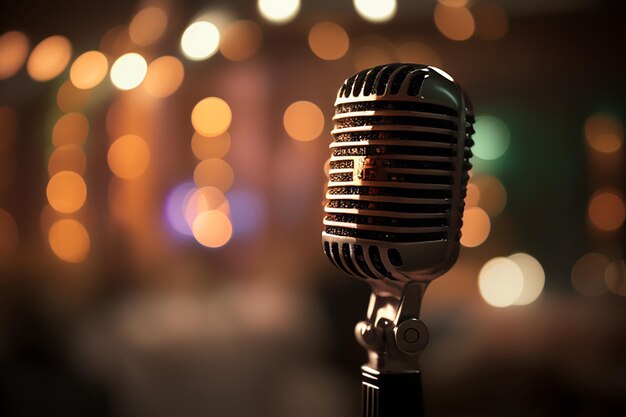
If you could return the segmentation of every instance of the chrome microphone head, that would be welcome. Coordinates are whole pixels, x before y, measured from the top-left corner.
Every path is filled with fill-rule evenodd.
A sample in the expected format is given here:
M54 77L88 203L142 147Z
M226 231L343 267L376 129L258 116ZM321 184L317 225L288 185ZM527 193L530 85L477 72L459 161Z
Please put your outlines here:
M332 152L326 198L323 238L324 251L333 265L351 275L367 280L375 292L399 293L408 281L430 282L450 269L458 257L465 196L470 162L474 119L470 102L460 86L445 72L435 67L415 64L390 64L364 70L346 80L339 90L335 104Z

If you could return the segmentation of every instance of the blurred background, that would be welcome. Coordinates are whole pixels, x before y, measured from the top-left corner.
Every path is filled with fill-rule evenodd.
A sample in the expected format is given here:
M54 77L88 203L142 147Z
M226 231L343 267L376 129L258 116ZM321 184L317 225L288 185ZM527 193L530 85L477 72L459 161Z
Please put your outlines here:
M450 272L430 284L421 315L432 337L422 359L425 402L429 416L618 416L626 414L626 352L625 179L626 61L622 59L625 19L619 2L584 0L400 0L118 1L31 1L0 4L0 416L97 416L342 417L359 415L360 366L367 358L353 338L353 325L365 317L369 287L333 269L322 253L320 235L334 97L344 79L364 68L393 61L432 64L450 73L470 94L477 115L472 177L469 185L460 259Z

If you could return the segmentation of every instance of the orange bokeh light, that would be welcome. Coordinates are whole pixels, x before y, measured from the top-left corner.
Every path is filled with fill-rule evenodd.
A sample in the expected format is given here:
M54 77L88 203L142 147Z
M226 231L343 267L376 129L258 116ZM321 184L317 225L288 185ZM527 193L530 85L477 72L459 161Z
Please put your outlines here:
M611 114L605 113L596 113L588 118L584 128L585 136L589 145L597 151L605 153L611 153L620 149L624 140L624 128L620 120Z
M27 71L32 78L37 81L47 81L56 77L66 68L71 57L71 45L68 39L63 36L56 35L47 38L41 41L32 51L27 63Z
M215 187L224 192L228 190L232 185L234 178L234 173L230 165L222 159L213 158L201 161L194 170L193 178L195 183L198 187L209 186Z
M184 77L184 67L180 60L172 56L162 56L151 62L148 67L146 76L142 84L147 93L156 98L164 98L174 93L182 84Z
M488 214L481 207L470 207L465 210L463 217L462 236L460 241L463 246L468 247L476 247L482 244L487 238L490 232L491 225Z
M80 89L73 85L71 81L67 80L60 87L57 94L57 104L60 110L67 113L79 111L83 111L88 104L91 97L91 90Z
M229 105L223 99L216 97L208 97L198 102L193 108L191 118L192 124L195 130L201 135L210 137L222 135L230 126L232 119L232 113Z
M307 101L298 101L291 104L285 111L283 118L284 127L289 136L298 141L310 141L317 138L322 132L324 128L324 116L320 108L314 103Z
M21 32L15 31L9 31L0 36L0 80L9 78L16 74L23 65L28 55L29 47L29 41L26 35Z
M84 152L80 146L73 144L68 144L56 148L50 156L48 163L48 173L51 177L62 171L70 171L75 172L80 175L84 174L86 167L86 157Z
M212 248L217 248L227 244L232 235L232 226L228 217L223 212L215 210L211 210L200 213L193 222L192 230L194 238L201 244L204 246Z
M54 254L63 261L70 263L80 263L87 257L90 247L90 240L88 232L82 224L76 220L72 219L61 219L53 224L49 230L48 239L49 244Z
M61 171L50 178L47 186L46 193L49 204L57 211L63 213L72 213L77 211L84 205L87 194L87 187L82 177L77 173L69 171Z
M230 147L231 141L230 135L226 132L216 137L205 137L195 132L192 138L191 147L193 152L197 159L202 160L213 158L223 158L228 152Z
M146 142L139 136L130 134L122 136L113 142L110 147L107 156L108 163L111 170L117 177L124 179L133 179L142 175L146 170L149 164L150 158L150 150Z
M58 119L53 128L52 135L52 140L55 147L58 147L69 144L80 145L84 144L87 138L89 131L89 123L86 117L81 113L75 112L63 115Z
M234 22L226 27L221 34L220 46L219 46L221 54L227 59L233 61L239 61L247 59L254 55L260 47L262 40L262 31L259 25L252 21L244 20Z
M320 22L311 28L308 37L309 46L314 54L320 58L326 60L335 60L344 56L348 50L349 46L349 37L345 30L338 24L331 22Z
M599 192L592 197L588 209L588 216L591 223L599 229L605 231L611 231L619 229L623 224L626 217L626 210L623 199L618 194L611 192Z
M108 61L105 55L98 51L89 51L82 54L75 60L70 69L70 79L73 85L80 89L91 89L101 83L106 76L108 69Z
M128 31L130 40L138 46L147 46L151 45L160 39L166 30L168 22L168 17L164 10L157 7L147 7L136 14L130 23Z
M457 41L461 41L469 39L473 35L475 28L475 24L474 19L470 11L464 7L450 7L442 4L438 4L435 9L434 14L434 20L437 27L442 34L448 38Z

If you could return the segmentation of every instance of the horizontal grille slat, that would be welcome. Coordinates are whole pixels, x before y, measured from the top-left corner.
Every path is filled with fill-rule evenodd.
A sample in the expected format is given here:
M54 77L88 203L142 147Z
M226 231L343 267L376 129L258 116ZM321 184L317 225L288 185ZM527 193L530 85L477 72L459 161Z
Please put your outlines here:
M453 144L457 143L457 138L455 133L419 132L410 132L399 130L372 130L368 131L357 131L338 133L333 135L336 142L348 142L370 140L384 140L388 139L395 140L415 140L433 142L449 143Z
M394 227L383 225L360 224L356 223L337 222L329 220L325 218L323 222L324 226L331 226L363 230L394 233L430 233L445 232L446 227L441 226L419 227Z
M422 233L403 233L385 232L347 228L335 226L327 226L324 231L329 234L340 236L357 238L358 239L375 240L397 242L415 242L438 241L447 240L446 232Z
M375 110L404 110L438 114L442 114L450 116L457 117L458 113L456 109L451 108L432 103L416 101L405 101L383 100L377 100L338 104L336 107L336 113L344 113L360 111Z
M440 199L452 199L452 190L438 190L420 189L402 188L384 187L362 186L329 186L328 191L328 195L357 195L400 197L417 198Z
M333 148L332 156L358 156L379 155L383 155L387 158L393 158L395 154L400 155L408 155L429 156L444 157L449 159L454 156L453 150L449 148L438 148L411 146L399 146L377 145L367 145L363 146L354 146Z
M330 169L340 169L353 168L354 166L354 160L352 159L345 159L343 160L331 160L330 163Z
M372 216L357 214L348 214L335 213L329 214L324 218L328 221L333 222L353 223L361 225L387 226L392 227L410 227L414 228L433 227L444 227L448 225L448 221L446 217L436 218L399 218L380 216Z
M361 126L378 126L385 125L408 126L415 126L437 128L443 129L456 130L457 126L455 122L451 120L447 120L414 116L362 116L358 117L354 117L336 118L334 128L337 129Z
M414 204L398 203L382 201L354 200L345 200L339 199L337 200L331 200L327 203L327 207L332 208L343 208L365 210L381 210L393 212L418 213L448 213L450 210L450 206L445 204Z

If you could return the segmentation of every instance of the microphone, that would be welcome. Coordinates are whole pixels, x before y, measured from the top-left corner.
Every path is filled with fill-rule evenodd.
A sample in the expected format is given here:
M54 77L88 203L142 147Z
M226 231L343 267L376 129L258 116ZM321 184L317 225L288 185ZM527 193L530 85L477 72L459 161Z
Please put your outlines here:
M333 120L330 166L322 234L324 252L332 264L346 273L366 281L372 290L366 321L359 322L355 329L357 340L368 351L369 361L362 369L363 417L389 417L416 416L423 412L418 358L428 341L428 329L419 319L420 306L428 283L448 271L456 261L459 252L463 210L470 165L474 116L471 103L459 85L447 73L435 67L415 64L389 64L366 69L345 80L338 92Z

